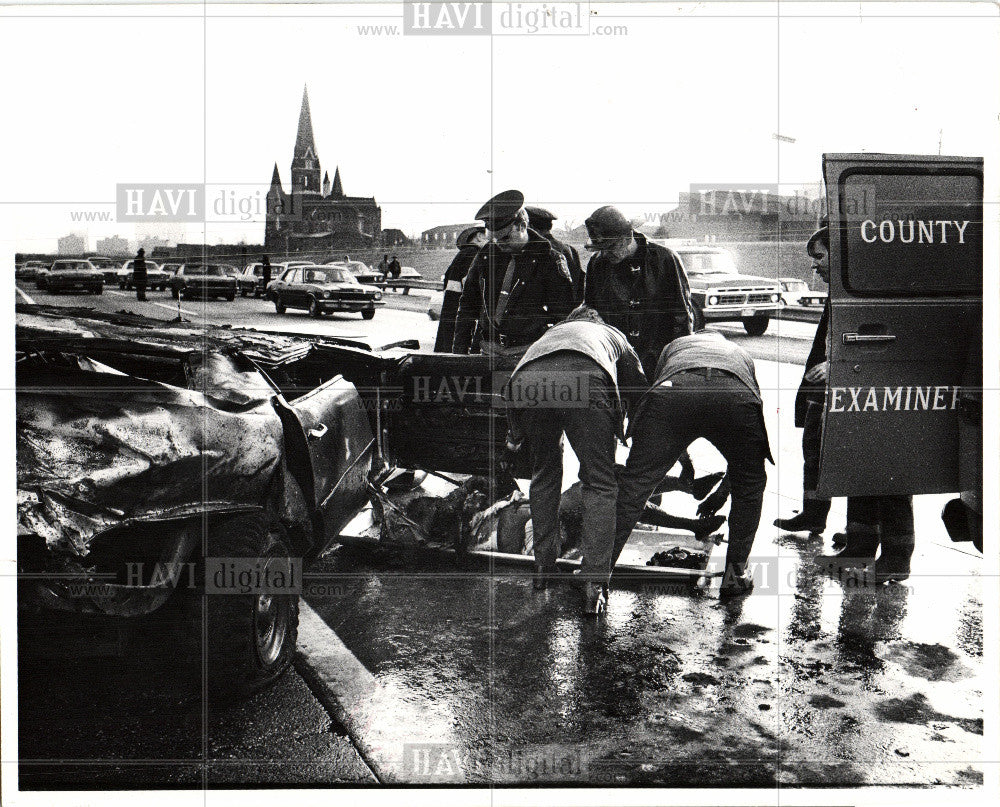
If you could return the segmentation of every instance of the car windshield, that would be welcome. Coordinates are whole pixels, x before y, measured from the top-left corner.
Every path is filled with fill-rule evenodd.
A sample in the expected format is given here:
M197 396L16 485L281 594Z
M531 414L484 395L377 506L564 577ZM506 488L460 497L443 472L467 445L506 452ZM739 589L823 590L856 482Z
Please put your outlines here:
M225 276L226 274L222 265L194 265L185 273L193 275L200 275L218 277Z
M683 252L681 256L685 270L691 275L716 274L738 274L733 256L726 252Z
M792 291L798 291L805 290L808 288L806 283L802 281L790 281L785 284L787 290Z
M303 282L310 283L352 283L356 284L357 282L351 273L342 268L332 267L334 268L314 269L307 269L303 270Z
M53 265L52 270L57 272L62 271L89 271L91 268L90 264L86 262L68 262L64 263L58 263Z
M116 265L111 259L92 258L91 263L95 266L99 268L108 268Z

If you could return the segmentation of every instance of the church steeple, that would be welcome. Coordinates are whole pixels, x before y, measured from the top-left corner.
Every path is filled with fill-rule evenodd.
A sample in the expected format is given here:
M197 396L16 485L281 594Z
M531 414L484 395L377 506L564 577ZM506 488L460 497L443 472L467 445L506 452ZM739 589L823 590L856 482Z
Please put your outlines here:
M322 194L325 198L330 195L330 190L331 186L329 176L327 171L324 174L322 185Z
M274 163L274 164L270 187L271 191L277 189L280 193L282 190L280 175L277 162Z
M314 141L307 87L304 88L291 169L292 190L316 193L320 193L320 183L321 169Z
M336 197L342 197L345 195L343 189L341 178L339 170L339 166L337 166L335 172L332 191L332 195Z

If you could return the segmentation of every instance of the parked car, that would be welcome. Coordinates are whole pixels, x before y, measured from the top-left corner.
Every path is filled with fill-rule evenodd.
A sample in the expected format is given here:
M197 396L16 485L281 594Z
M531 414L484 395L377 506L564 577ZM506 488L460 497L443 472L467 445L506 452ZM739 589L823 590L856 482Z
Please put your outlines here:
M362 285L346 267L335 265L294 266L285 270L280 277L269 284L267 291L268 298L273 302L278 313L283 315L287 308L305 309L312 316L317 318L330 311L359 311L364 319L373 319L377 305L381 306L382 291L374 287Z
M327 263L328 266L334 266L345 267L352 273L359 283L371 285L375 285L385 280L385 275L361 261L351 260L335 260Z
M778 278L782 291L782 304L798 306L823 306L827 298L827 292L822 290L816 291L810 290L808 285L805 281L795 278Z
M23 280L35 280L40 270L46 267L45 262L34 260L30 260L16 266L15 271L15 278Z
M160 269L168 275L168 287L170 282L177 273L177 272L184 264L180 262L166 262L161 265Z
M152 290L165 290L170 282L170 275L162 270L158 264L146 258L147 283L146 288ZM123 264L118 276L119 288L125 290L135 289L134 274L134 259L130 259Z
M236 278L228 273L230 266L222 264L189 263L180 266L170 281L172 295L176 299L196 296L207 298L223 297L229 301L235 300L236 290Z
M40 287L53 294L65 291L85 291L92 294L102 295L103 287L103 274L86 259L60 259L54 261L44 276L44 285Z
M251 295L255 297L260 297L265 295L266 291L264 284L263 269L263 263L257 262L247 266L240 275L237 280L237 289L241 296L246 297ZM272 278L274 275L274 268L272 265Z
M121 263L119 259L103 256L92 256L88 260L102 273L105 285L118 284L119 277L119 273L121 269Z
M733 254L728 249L701 244L667 245L680 256L689 280L692 300L706 322L741 321L748 335L759 336L767 330L771 314L781 308L781 287L777 280L739 274Z

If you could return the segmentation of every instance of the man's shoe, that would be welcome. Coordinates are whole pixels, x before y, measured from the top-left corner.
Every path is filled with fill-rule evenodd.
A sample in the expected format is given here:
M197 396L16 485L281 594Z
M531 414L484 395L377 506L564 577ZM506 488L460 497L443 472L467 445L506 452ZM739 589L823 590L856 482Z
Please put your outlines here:
M533 587L535 591L545 590L550 582L554 581L559 572L558 568L556 564L536 564L533 577Z
M696 538L702 539L713 534L716 531L725 523L726 517L717 515L710 517L699 519L693 532Z
M914 536L910 534L905 535L887 536L883 537L881 553L874 566L876 582L881 583L896 582L908 579L910 575L910 562L915 546Z
M738 575L727 573L721 586L719 592L719 599L727 599L750 594L753 590L754 584L751 578L745 573Z
M785 519L779 518L774 520L774 526L787 532L806 532L820 534L825 530L827 518L830 508L830 500L805 499L802 511L794 517Z
M584 591L585 599L583 613L589 615L597 615L606 611L607 605L608 587L599 583L587 582Z
M879 543L879 529L868 525L849 524L847 533L842 534L844 538L844 543L842 548L835 552L817 556L815 560L816 564L828 568L853 568L867 566L874 562Z

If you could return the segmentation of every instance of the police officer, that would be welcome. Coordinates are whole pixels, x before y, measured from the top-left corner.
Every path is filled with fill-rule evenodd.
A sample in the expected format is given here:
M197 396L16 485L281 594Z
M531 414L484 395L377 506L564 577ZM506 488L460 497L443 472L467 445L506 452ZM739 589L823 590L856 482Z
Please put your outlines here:
M553 222L557 217L552 213L544 208L533 206L528 206L524 209L528 212L529 227L546 239L566 258L573 279L574 293L574 300L578 302L582 301L585 285L585 275L583 271L578 251L573 247L557 239L552 233Z
M749 593L754 585L746 573L746 566L759 523L766 481L765 460L772 460L763 416L761 395L751 356L716 331L702 331L676 339L664 348L657 367L654 384L638 405L629 429L633 442L624 473L619 482L615 544L612 569L654 489L687 446L700 436L709 440L726 459L732 494L726 567L720 598Z
M595 211L585 222L591 242L585 247L596 253L589 262L586 272L585 303L598 311L606 322L624 332L638 353L647 377L653 377L661 350L675 338L692 333L696 316L686 275L679 258L671 250L648 241L644 235L633 230L629 221L614 206L604 206Z
M551 325L565 318L574 307L572 280L566 258L539 234L529 228L523 194L515 189L498 193L478 211L476 218L484 222L491 240L474 258L463 288L456 319L453 353L469 353L477 325L482 337L482 352L494 356L522 354Z
M530 502L536 567L535 588L542 588L556 571L560 534L559 517L563 474L562 437L564 431L579 461L583 508L581 542L583 549L580 576L585 585L585 613L597 613L604 610L611 571L617 489L615 455L617 440L623 441L622 399L629 403L643 394L647 386L637 355L621 332L603 323L595 311L582 305L531 345L513 372L506 394L510 427L508 446L516 449L526 436L532 463ZM564 405L558 406L544 395L553 395Z
M444 274L444 292L440 319L434 348L435 352L450 352L454 341L455 325L459 302L465 279L473 260L480 249L487 241L485 227L471 227L462 231L456 240L459 251Z
M262 255L262 274L263 292L262 296L266 296L267 287L271 280L272 270L268 255Z
M143 248L139 248L136 257L133 262L133 280L136 290L136 300L141 301L146 301L147 270L145 260L145 253Z

